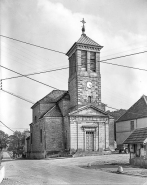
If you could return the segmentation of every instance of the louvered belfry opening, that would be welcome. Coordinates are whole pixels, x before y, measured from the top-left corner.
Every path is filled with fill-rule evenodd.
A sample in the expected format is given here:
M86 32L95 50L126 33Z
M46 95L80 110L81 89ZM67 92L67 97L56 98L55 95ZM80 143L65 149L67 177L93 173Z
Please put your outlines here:
M81 68L86 70L87 72L87 51L81 51Z
M90 70L94 72L96 72L96 53L94 52L90 52Z
M74 52L71 57L69 59L69 76L72 76L76 71L76 57Z

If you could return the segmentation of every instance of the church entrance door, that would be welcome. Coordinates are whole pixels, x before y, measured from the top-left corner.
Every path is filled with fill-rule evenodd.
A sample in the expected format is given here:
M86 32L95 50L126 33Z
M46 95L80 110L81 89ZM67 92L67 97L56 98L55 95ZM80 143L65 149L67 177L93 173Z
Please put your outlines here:
M93 151L94 149L94 132L90 131L86 131L86 150L89 151Z

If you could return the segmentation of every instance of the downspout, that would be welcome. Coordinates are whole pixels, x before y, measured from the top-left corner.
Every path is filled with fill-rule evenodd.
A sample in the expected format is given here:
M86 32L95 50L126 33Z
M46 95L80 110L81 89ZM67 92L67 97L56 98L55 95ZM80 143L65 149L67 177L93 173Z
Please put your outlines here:
M99 150L99 121L98 123L98 152Z
M45 122L44 125L44 141L45 153L45 159L46 157L46 133Z
M77 152L78 150L78 122L76 122L77 124Z

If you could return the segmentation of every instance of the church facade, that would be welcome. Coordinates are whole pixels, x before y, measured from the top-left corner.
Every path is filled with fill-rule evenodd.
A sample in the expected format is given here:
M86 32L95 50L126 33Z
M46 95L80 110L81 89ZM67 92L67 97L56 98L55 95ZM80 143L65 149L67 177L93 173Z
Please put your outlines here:
M31 158L45 158L46 156L54 153L63 152L75 153L80 151L85 152L102 151L114 146L114 120L105 110L105 105L101 101L101 85L100 62L100 51L103 47L88 37L85 33L85 28L83 23L82 34L79 40L73 44L73 45L66 54L69 59L69 68L68 91L54 90L37 102L32 106L33 116L33 120L30 126L30 149L29 154Z

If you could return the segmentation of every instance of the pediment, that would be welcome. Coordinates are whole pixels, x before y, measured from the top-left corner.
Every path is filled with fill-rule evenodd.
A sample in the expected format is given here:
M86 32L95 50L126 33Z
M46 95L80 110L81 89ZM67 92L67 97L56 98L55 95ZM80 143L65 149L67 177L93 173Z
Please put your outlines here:
M90 107L86 106L81 108L80 108L70 113L69 115L76 115L74 116L78 115L81 116L79 115L84 116L108 116L108 114L107 113L103 111L98 108L94 107Z

